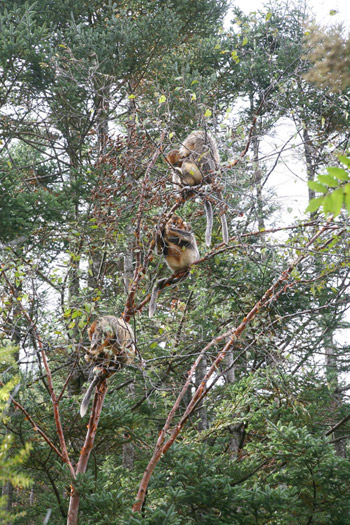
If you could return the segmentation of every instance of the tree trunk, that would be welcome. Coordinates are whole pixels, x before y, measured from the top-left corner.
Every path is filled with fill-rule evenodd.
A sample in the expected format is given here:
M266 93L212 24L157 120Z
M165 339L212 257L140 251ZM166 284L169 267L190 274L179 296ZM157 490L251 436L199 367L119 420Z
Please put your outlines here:
M134 448L134 444L130 441L128 441L123 444L122 451L122 463L124 468L128 470L133 470L134 466L134 455L135 451ZM135 398L135 387L133 383L131 383L131 384L127 386L127 391L129 395L131 398ZM127 435L124 437L129 438Z
M198 426L199 431L207 430L209 427L208 421L207 410L202 401L198 404L197 413L199 417ZM196 388L198 388L202 381L207 371L207 360L205 356L203 356L200 362L197 367L195 374L195 380Z
M92 409L88 426L88 430L85 441L80 453L80 458L76 470L76 474L85 473L86 471L90 454L93 447L99 420L107 388L107 383L105 379L101 384L97 386ZM78 525L78 516L80 500L80 495L74 487L74 480L72 480L71 493L67 521L67 525Z
M242 422L240 422L229 426L230 437L228 443L227 450L230 455L236 456L238 452L242 445L244 430L244 426ZM223 362L225 366L228 370L224 374L225 379L227 383L232 384L236 381L235 373L234 358L233 350L231 348L226 354Z
M257 136L253 135L252 139L253 151L253 157L254 175L253 179L256 193L257 205L257 214L258 226L259 230L265 229L265 225L263 215L262 187L262 171L259 164L259 141Z
M99 86L96 82L95 86L96 98L96 116L97 138L97 147L98 155L97 166L103 165L105 162L105 158L108 141L109 133L109 86ZM92 232L92 236L90 248L90 254L88 278L88 286L94 289L99 288L100 284L100 279L103 272L104 261L105 255L101 249L99 238L95 244Z
M315 164L314 160L315 154L313 145L306 126L304 123L303 132L303 136L304 152L306 163L307 178L308 182L310 181L314 181L315 175ZM315 191L308 187L308 191L309 203L315 196Z
M335 352L335 347L334 343L333 330L325 338L325 362L327 382L331 391L333 393L333 397L330 408L330 414L337 414L342 403L342 399L338 392L339 381L338 380L338 371L337 358ZM343 433L341 429L333 433L334 444L334 448L337 456L346 457L346 453L345 442L339 439ZM332 418L331 425L333 425L336 421Z

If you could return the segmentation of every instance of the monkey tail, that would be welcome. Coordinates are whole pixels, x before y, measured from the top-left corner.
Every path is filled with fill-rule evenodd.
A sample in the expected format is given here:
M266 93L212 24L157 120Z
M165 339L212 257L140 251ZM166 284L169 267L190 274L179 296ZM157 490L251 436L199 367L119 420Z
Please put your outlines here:
M222 234L223 242L226 244L228 244L229 238L227 222L225 213L221 215L221 220Z
M185 269L178 275L167 278L162 279L157 282L153 288L151 295L149 306L149 318L152 318L156 310L157 304L157 299L159 292L163 289L168 286L177 284L181 282L187 278L189 274L189 270Z
M211 243L213 224L213 212L212 207L210 201L206 200L204 200L204 204L206 215L206 223L205 240L207 247L210 247Z
M152 290L149 306L149 318L152 318L155 313L157 306L157 299L159 291L165 287L165 283L168 279L160 279L154 286Z
M94 378L90 384L85 394L80 406L80 414L82 418L86 414L91 397L94 389L98 384L100 380L100 376L98 375L94 377Z

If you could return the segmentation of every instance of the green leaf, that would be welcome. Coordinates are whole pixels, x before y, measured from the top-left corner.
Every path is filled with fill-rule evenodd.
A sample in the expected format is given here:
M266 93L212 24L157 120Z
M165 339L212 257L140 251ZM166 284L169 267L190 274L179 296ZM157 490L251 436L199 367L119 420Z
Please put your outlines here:
M320 193L327 193L328 189L328 187L316 181L308 181L308 185L310 189L314 190Z
M236 50L235 50L231 52L231 56L235 63L238 64L240 60L238 56L238 54Z
M345 192L345 196L344 201L345 207L348 213L350 213L350 192L346 193Z
M329 195L329 199L331 203L332 209L330 210L335 216L339 215L341 209L343 204L344 194L342 188L339 188L333 192Z
M329 174L330 175L339 179L340 180L347 180L349 179L349 175L343 168L333 167L328 167L327 170Z
M339 184L337 180L333 177L329 175L318 175L318 181L328 186L329 187L337 187Z
M209 109L208 108L204 114L204 117L210 117L212 115L212 111Z
M162 94L159 98L159 103L161 104L163 103L167 100L165 96L163 95Z
M338 156L339 161L343 164L346 165L349 169L350 167L350 158L349 158L345 156Z
M313 199L312 199L309 204L305 211L311 213L317 211L322 204L324 200L324 197L318 197Z
M342 189L338 189L333 192L328 194L324 199L322 205L323 209L326 214L329 213L337 215L339 212L341 208L343 201L343 191Z

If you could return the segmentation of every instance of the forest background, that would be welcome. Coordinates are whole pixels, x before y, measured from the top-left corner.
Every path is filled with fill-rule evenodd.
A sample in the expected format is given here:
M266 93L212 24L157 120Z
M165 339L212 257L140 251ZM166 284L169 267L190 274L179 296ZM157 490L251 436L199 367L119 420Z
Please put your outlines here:
M0 471L2 494L0 520L13 524L153 524L350 524L350 464L347 453L350 431L348 342L337 335L348 331L350 178L349 173L349 40L339 27L327 30L312 26L307 5L275 2L247 15L224 0L100 1L2 1L0 15L0 254L0 314L1 420ZM215 184L207 190L214 208L214 235L210 250L204 244L205 221L201 196L182 202L164 156L194 129L206 129L217 139L222 167ZM98 315L126 315L136 334L138 358L98 389L89 416L80 419L79 406L91 373L83 357L88 344L87 328ZM174 210L193 227L201 256L186 281L159 294L156 316L148 318L148 296L156 280L171 273L154 249L154 234ZM290 205L279 206L268 180L282 165L303 180L310 200L309 214L295 218ZM228 220L230 244L222 244L219 216L224 210ZM267 137L274 146L269 152L261 149ZM278 133L282 121L291 134Z

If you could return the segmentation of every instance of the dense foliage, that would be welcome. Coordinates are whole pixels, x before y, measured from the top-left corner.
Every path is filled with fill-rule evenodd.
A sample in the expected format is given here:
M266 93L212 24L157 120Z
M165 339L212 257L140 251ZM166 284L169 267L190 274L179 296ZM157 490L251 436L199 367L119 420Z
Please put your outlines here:
M303 46L307 9L276 3L248 15L220 0L104 1L2 0L0 15L0 316L1 396L0 475L4 494L0 516L5 524L66 523L70 497L77 493L80 524L124 524L350 524L349 403L348 315L349 273L349 91L331 92L304 76L311 68ZM80 419L79 406L92 372L83 357L89 342L86 329L98 315L120 315L125 312L136 334L137 359L110 378L97 428L87 428L88 418ZM211 250L204 243L205 220L202 199L195 196L182 203L164 155L195 129L208 129L218 142L222 166L215 183L208 189L214 210L214 230ZM155 233L172 209L193 226L201 256L188 279L160 293L155 317L148 319L148 297L156 280L171 273L154 247ZM271 180L281 167L297 174L310 201L311 216L299 214L292 220L291 197L279 202ZM143 475L155 457L141 512L132 511ZM86 435L96 431L86 472L76 467L86 452ZM231 239L226 247L222 242L219 215L225 211ZM156 441L163 435L168 447L157 456Z

